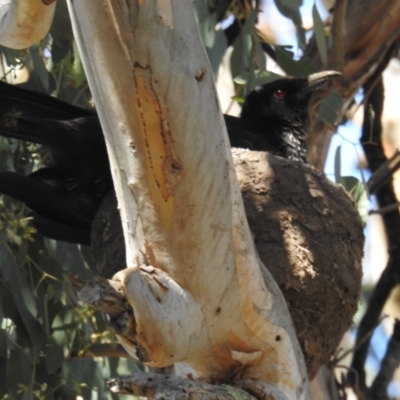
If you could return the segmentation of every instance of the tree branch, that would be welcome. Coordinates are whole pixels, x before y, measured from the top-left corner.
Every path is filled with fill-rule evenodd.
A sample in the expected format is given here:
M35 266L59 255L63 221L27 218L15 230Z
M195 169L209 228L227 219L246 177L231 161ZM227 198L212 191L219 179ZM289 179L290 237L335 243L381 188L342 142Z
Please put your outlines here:
M255 398L246 392L240 389L224 385L213 385L176 376L166 376L161 374L151 373L140 373L133 375L124 375L111 380L107 383L113 393L137 396L142 396L151 399L198 400L251 400ZM273 398L279 400L279 398Z
M346 26L345 21L347 5L347 0L338 0L335 2L334 13L332 30L333 42L333 60L334 70L338 71L344 74L345 70L345 66L344 51L345 48L344 43L344 37Z
M388 240L389 252L389 261L376 286L371 296L367 310L360 323L356 340L356 349L354 353L350 371L347 379L356 391L367 392L365 377L365 366L371 335L377 324L385 303L395 285L399 282L400 274L400 215L398 209L382 214ZM382 130L381 121L383 107L384 91L382 79L372 89L367 83L365 91L372 94L365 100L363 130L361 140L371 172L377 171L386 161L382 146L381 139ZM397 202L392 182L388 182L377 191L378 205L383 208ZM375 113L373 119L370 114L369 105ZM370 84L374 84L375 78L371 77Z
M130 358L130 356L123 347L122 345L115 343L94 343L89 346L82 351L77 351L73 349L68 354L67 358L84 358L105 357Z
M394 330L391 338L388 344L387 350L381 364L381 367L378 374L374 380L369 391L369 400L388 400L389 398L387 391L388 386L392 379L395 371L400 363L400 321L396 320L394 324Z
M393 174L400 168L400 151L396 150L392 157L383 163L371 176L368 182L368 188L370 193L373 194L376 192L385 184L391 179Z
M55 10L55 3L49 2L45 2L41 0L0 0L0 44L14 49L23 49L27 48L43 39L48 32L52 23Z
M342 117L350 106L354 96L359 90L374 75L379 75L379 71L383 71L386 67L398 45L400 33L400 3L387 0L378 2L371 0L353 0L348 3L345 21L345 29L342 28L344 48L344 74L340 85L332 87L314 97L314 104L317 104L333 90L338 90L344 100L342 108L337 111L337 121L341 121ZM312 127L308 140L308 160L310 164L322 171L324 166L331 138L337 127L325 122L320 122ZM318 71L324 67L321 63L315 39L311 40L305 51L305 57L309 58ZM328 69L334 69L335 63L341 61L342 55L330 51L328 59ZM341 24L339 17L336 24ZM341 51L336 47L336 52Z

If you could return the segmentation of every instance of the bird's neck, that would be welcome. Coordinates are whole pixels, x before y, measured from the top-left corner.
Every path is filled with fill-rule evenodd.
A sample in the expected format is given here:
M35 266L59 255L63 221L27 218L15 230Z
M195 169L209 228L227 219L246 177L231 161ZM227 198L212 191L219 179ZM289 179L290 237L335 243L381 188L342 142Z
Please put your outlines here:
M307 132L307 127L304 121L294 121L290 124L284 125L282 124L279 132L281 143L281 147L282 151L287 158L295 161L306 162L306 146L305 139Z

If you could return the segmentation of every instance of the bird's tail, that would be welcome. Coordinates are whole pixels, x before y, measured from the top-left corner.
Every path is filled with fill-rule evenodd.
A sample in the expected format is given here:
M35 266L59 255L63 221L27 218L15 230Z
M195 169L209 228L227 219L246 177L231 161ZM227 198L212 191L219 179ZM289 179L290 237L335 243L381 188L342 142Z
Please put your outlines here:
M46 144L43 138L41 131L35 128L34 124L30 125L29 120L33 118L37 119L56 120L66 120L95 115L93 111L72 105L48 95L23 89L13 85L0 81L0 135L11 138L29 141L42 144Z

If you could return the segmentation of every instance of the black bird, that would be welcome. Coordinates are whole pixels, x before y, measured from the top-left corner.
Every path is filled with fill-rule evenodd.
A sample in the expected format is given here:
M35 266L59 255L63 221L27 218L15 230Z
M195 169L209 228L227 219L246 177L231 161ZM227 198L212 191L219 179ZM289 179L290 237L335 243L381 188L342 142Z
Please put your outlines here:
M0 172L0 193L8 195L24 202L33 213L35 226L43 236L72 243L91 244L90 232L94 218L102 202L113 189L113 185L104 138L97 114L93 111L71 105L47 95L28 91L0 81L0 135L45 145L50 149L52 160L50 164L27 176L13 172ZM307 131L307 113L309 101L313 92L321 85L339 74L333 71L328 71L311 75L307 78L280 79L255 89L246 97L240 118L224 115L231 146L269 152L296 161L306 162L305 138ZM115 194L110 194L107 203L116 205Z
M286 78L277 80L257 88L248 94L244 102L240 118L225 115L231 146L260 151L267 151L294 161L306 162L306 148L305 141L308 125L308 106L313 93L321 85L342 74L335 71L325 71L313 74L305 78L290 79Z

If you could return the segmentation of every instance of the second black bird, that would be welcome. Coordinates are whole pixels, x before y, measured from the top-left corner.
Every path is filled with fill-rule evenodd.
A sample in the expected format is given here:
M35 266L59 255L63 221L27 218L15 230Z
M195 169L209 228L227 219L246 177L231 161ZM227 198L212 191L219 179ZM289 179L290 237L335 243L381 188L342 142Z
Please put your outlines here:
M92 223L100 204L113 187L104 138L98 118L94 112L70 105L47 95L28 91L0 82L0 135L41 144L50 148L52 161L49 165L27 176L12 172L0 172L0 192L22 201L32 210L35 225L43 236L74 243L89 244ZM308 104L312 94L319 86L340 74L332 71L327 71L304 78L278 80L255 89L246 98L240 118L224 115L231 146L260 151L267 151L294 161L306 162L306 152L305 139L307 132Z

